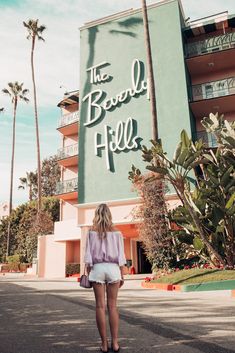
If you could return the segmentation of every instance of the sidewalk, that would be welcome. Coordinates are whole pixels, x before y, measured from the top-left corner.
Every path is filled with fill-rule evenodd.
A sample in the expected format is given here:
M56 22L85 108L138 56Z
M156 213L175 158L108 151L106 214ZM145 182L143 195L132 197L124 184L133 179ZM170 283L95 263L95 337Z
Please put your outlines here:
M123 353L234 353L235 321L235 310L234 299L230 298L228 291L215 292L185 293L166 292L141 288L141 279L126 280L119 293L120 327L120 341ZM81 288L78 282L71 282L65 279L56 279L52 280L19 278L15 279L9 278L0 279L1 290L0 295L2 315L0 353L69 353L96 352L99 345L99 337L95 325L95 304L93 291ZM1 347L11 347L3 351Z

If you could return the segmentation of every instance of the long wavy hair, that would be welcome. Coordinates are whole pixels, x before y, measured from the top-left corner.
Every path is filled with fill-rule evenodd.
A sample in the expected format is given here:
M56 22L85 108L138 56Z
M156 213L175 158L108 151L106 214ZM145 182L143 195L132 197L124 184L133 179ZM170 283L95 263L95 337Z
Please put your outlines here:
M113 231L112 215L109 208L106 204L101 204L96 208L95 212L95 216L94 216L92 229L98 233L101 238L105 238L107 234L108 231Z

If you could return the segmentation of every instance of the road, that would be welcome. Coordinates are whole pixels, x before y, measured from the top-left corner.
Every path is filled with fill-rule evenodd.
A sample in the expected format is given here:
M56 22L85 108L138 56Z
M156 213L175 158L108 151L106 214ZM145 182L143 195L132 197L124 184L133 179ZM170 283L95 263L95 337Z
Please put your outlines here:
M140 288L140 280L128 280L119 293L120 327L120 344L124 353L235 353L235 299L231 298L228 291L192 293L177 293L152 290ZM95 323L94 301L92 290L81 289L77 282L70 282L64 279L48 281L38 279L10 278L0 278L0 353L70 353L97 352L100 342Z

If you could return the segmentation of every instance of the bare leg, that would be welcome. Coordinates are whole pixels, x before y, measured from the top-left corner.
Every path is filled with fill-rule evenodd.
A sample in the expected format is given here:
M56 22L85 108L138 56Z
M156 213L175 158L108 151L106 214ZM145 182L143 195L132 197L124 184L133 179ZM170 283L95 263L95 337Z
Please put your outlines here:
M117 298L119 286L119 281L118 283L108 284L107 287L107 302L109 318L110 330L112 338L112 344L115 351L119 348L118 341L119 320L119 315L117 307Z
M102 342L102 350L106 351L108 350L107 339L106 325L105 308L105 285L96 283L93 282L93 288L95 296L96 302L96 320L97 326Z

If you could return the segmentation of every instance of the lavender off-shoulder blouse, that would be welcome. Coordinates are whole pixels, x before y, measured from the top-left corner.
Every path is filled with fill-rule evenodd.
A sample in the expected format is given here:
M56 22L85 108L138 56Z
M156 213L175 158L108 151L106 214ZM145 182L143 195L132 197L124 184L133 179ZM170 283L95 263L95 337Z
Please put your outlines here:
M124 252L124 244L122 235L120 231L107 232L106 237L101 239L99 235L96 231L90 231L87 235L86 248L84 259L84 263L88 265L92 266L97 263L108 262L112 263L116 263L120 266L126 265L126 260Z

